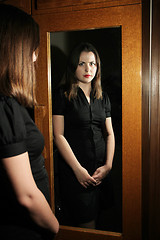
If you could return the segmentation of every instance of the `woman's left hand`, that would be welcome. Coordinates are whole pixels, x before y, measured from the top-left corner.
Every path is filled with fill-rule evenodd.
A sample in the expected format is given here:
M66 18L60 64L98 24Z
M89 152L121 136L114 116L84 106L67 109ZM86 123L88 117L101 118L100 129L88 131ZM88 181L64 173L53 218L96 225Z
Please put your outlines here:
M106 165L100 167L96 169L96 170L92 176L96 181L96 186L100 184L101 184L102 181L107 175L110 171L112 167L106 164Z

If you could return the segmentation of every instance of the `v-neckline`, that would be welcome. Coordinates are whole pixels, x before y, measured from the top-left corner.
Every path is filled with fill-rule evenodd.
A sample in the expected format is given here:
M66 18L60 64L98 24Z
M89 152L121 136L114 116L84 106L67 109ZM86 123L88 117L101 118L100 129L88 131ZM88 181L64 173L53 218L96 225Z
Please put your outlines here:
M80 90L83 94L89 106L91 105L91 91L90 94L90 101L88 101L88 99L83 90L80 86L79 88Z

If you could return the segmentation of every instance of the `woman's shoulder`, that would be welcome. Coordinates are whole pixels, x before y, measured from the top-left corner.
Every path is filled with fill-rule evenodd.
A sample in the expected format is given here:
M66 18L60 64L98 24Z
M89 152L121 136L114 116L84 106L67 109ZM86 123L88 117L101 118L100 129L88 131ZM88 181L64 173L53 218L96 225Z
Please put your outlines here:
M14 97L7 96L2 94L0 94L0 104L4 104L15 105L20 105Z
M23 141L26 135L26 130L24 120L21 111L21 106L14 98L0 95L0 140L0 144L1 146L18 142Z
M58 88L53 91L52 102L52 111L53 115L64 115L64 111L65 112L67 97L66 99L65 94L64 88Z
M58 102L62 102L61 103L66 101L65 92L64 88L62 87L58 87L60 88L56 88L55 91L54 89L52 94L53 104L54 104Z
M111 103L107 92L105 91L102 92L103 99L102 97L103 106L105 107L106 115L107 116L109 117L111 113Z
M103 91L102 94L102 101L106 103L110 104L110 99L108 95L107 91Z
M21 110L22 106L17 102L15 98L6 96L0 95L0 112L1 116L3 116L4 118L5 115L9 117L9 116L14 118L15 117L19 118L21 115ZM2 117L1 119L3 119Z
M109 98L107 91L102 91L102 96L105 98Z

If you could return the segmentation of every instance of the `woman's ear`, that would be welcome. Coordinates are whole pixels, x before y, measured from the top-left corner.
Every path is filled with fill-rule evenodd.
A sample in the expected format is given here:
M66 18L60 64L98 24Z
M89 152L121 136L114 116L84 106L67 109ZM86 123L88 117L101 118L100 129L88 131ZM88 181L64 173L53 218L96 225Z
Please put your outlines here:
M33 62L36 62L38 56L34 50L32 57Z

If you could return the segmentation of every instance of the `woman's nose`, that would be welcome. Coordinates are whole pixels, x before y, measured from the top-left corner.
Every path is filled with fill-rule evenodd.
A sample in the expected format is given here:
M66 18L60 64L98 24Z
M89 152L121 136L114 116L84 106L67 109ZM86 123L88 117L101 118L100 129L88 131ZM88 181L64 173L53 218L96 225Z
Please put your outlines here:
M86 64L85 69L86 73L87 72L89 71L89 66L90 65Z

